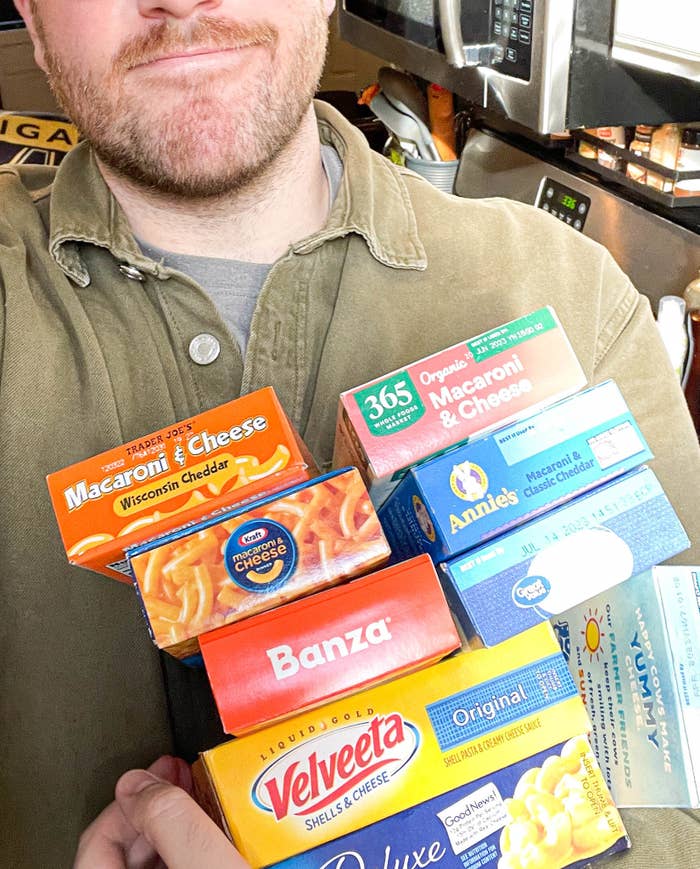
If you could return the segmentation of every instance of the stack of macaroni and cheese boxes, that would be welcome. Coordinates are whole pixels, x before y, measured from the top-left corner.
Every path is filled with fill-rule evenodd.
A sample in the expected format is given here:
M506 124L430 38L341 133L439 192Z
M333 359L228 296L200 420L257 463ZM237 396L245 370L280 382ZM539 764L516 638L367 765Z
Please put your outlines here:
M685 534L646 461L651 454L617 387L611 381L589 388L555 313L546 308L345 393L339 405L334 471L319 477L270 388L49 476L49 486L69 558L75 563L133 581L156 646L192 663L202 654L224 729L235 738L203 753L195 768L201 797L254 868L281 865L293 869L393 866L519 869L577 866L630 846L599 763L588 741L590 720L549 621L554 616L560 640L571 608L615 591L688 545Z

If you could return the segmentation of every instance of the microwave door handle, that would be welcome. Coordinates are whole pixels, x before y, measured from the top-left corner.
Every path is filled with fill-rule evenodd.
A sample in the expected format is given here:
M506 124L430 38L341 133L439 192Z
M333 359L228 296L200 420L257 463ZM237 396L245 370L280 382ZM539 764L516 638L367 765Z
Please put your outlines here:
M459 68L472 67L488 63L493 56L495 44L465 44L463 39L461 25L461 0L439 0L439 22L446 58L449 65Z

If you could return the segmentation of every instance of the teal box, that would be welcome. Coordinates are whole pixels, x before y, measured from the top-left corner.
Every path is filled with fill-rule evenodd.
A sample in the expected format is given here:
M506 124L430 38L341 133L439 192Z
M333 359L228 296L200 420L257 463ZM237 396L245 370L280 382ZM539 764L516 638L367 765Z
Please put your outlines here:
M619 806L700 807L700 566L662 566L643 573L552 620L553 627L592 721L591 743L607 784Z
M412 468L377 512L395 557L403 559L426 551L436 562L447 560L648 461L652 455L617 385L610 379L473 442L458 447Z
M688 547L689 541L658 480L649 468L642 466L523 525L487 544L440 565L443 587L452 609L468 639L477 638L486 646L492 646L553 616L559 614L660 563Z

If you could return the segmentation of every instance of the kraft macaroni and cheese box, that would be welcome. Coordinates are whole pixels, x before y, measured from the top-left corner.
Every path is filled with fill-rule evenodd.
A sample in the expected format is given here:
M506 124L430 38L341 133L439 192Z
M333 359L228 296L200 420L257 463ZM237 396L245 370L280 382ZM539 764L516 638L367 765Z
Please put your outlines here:
M477 638L486 646L492 646L515 634L568 609L680 552L689 546L688 538L654 474L645 465L491 541L441 565L445 591L452 609L470 640Z
M589 729L587 716L548 622L501 645L497 650L485 649L459 653L437 664L229 742L201 755L223 819L236 845L255 869L278 862L388 817L546 749Z
M269 386L48 475L47 483L69 562L131 583L125 552L127 547L213 513L222 508L246 502L306 480L315 473L314 466L272 390Z
M700 566L661 566L645 572L552 620L556 634L592 721L591 742L615 800L620 806L700 806Z
M276 865L273 869L359 869L394 866L445 869L476 869L490 864L495 869L559 869L563 867L582 867L630 847L630 842L586 737L578 736L421 804Z
M338 412L333 466L349 464L360 467L375 504L380 505L409 467L458 443L463 442L576 391L585 385L585 375L552 308L546 307L341 394Z
M462 645L430 557L423 555L336 587L200 636L200 647L224 730L237 735L439 660Z
M379 510L379 517L395 555L405 557L427 551L436 562L448 559L649 460L651 453L616 383L607 381L546 408L540 412L410 469Z
M182 659L198 653L198 635L374 569L388 559L390 550L358 470L347 467L248 505L128 549L127 556L151 635L157 646Z

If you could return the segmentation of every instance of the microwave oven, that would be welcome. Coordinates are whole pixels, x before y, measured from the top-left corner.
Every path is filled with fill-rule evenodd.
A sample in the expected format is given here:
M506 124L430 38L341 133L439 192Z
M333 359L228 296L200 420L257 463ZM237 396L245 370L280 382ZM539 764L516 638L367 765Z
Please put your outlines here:
M339 25L341 38L425 79L442 85L470 102L496 112L539 133L547 134L571 128L695 121L700 120L700 2L696 0L664 0L662 15L657 0L340 0Z

